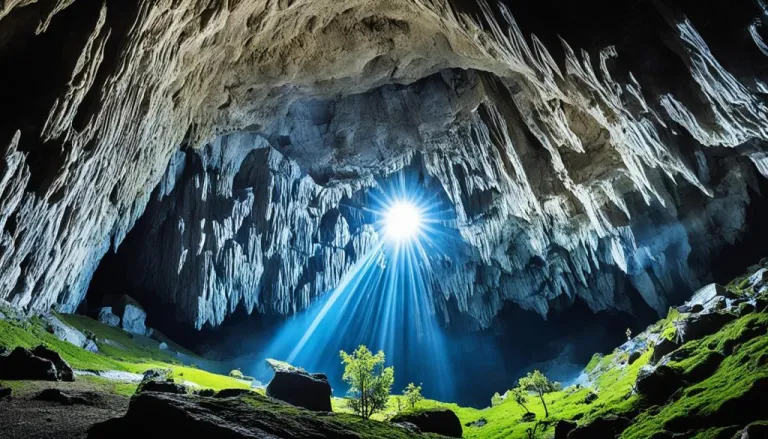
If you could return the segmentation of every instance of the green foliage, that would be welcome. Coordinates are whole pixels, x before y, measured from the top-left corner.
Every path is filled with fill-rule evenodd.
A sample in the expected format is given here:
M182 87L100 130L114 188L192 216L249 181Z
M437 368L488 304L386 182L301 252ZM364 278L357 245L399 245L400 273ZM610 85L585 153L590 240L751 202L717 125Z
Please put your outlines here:
M421 385L417 386L413 383L409 383L403 393L411 410L413 410L418 402L424 399L421 393L422 387Z
M495 407L501 404L504 400L502 396L497 392L492 396L491 401L491 407Z
M591 373L600 362L603 357L603 355L599 353L595 353L592 357L587 365L586 364L585 370L587 373Z
M189 381L206 388L218 390L230 388L250 388L250 384L233 378L208 372L193 366L181 365L178 360L165 351L159 349L157 341L137 335L132 336L120 330L83 316L69 315L56 315L64 322L81 331L89 331L94 334L100 352L94 353L60 340L46 331L44 322L36 317L21 321L9 319L0 321L0 346L12 349L18 346L30 348L40 345L44 345L57 352L74 368L80 370L100 371L113 370L137 373L142 373L149 369L172 369L174 378L180 381ZM132 394L135 389L135 385L115 383L111 388L118 394Z
M243 379L244 377L243 373L238 369L233 369L235 370L230 371L228 375L233 378L239 379Z
M528 391L536 393L541 400L545 413L545 417L549 417L549 413L548 408L544 399L544 394L555 392L561 390L561 385L548 379L545 375L538 370L535 370L519 380L519 387Z
M352 411L368 420L374 413L382 411L386 408L394 378L394 367L384 367L385 359L384 351L380 351L374 355L365 345L361 345L350 355L343 351L339 352L343 363L346 367L342 379L350 385L348 393L348 403Z
M520 386L519 386L509 391L508 395L519 405L526 411L526 414L531 413L526 405L528 402L528 397L527 390Z

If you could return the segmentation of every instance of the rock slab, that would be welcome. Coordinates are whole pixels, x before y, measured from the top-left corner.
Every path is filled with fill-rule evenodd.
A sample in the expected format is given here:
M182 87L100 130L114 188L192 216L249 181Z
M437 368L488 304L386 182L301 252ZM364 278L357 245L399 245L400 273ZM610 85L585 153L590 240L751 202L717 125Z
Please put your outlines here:
M332 390L327 378L324 374L311 374L297 369L289 370L284 369L275 371L275 375L266 388L266 394L271 397L287 402L292 405L315 411L321 411L328 412L332 411L331 404L331 398Z

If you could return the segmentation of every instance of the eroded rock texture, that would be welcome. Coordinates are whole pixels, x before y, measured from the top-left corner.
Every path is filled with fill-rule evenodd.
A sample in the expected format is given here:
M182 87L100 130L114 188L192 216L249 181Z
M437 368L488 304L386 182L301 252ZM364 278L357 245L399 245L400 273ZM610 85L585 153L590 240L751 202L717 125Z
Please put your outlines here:
M117 248L149 204L139 232L147 243L137 251L135 285L176 306L180 315L196 326L220 323L241 303L246 309L287 314L306 307L314 297L332 287L378 239L369 219L343 206L363 203L380 182L406 167L453 206L459 244L450 257L434 256L434 307L448 320L461 315L477 326L487 326L506 300L542 314L580 298L594 310L631 310L641 302L662 313L680 292L705 282L715 253L740 239L760 179L768 176L765 67L764 10L746 0L723 33L729 51L714 52L682 5L642 2L633 12L650 31L626 34L611 44L592 42L582 48L545 36L524 35L505 5L441 0L339 1L179 0L93 3L93 1L7 2L0 13L0 52L6 66L3 99L21 102L0 130L6 145L0 176L0 297L33 312L55 304L70 312L80 303L99 260L111 248Z

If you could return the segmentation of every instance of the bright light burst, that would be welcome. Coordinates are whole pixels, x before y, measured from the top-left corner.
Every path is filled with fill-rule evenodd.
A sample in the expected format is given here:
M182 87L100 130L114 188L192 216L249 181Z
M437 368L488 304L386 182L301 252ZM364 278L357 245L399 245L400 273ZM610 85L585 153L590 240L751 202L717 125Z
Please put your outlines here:
M348 210L350 218L363 218L363 224L373 225L380 238L379 242L356 262L333 290L326 293L306 311L287 321L266 350L265 355L281 359L310 370L327 373L337 389L342 372L338 355L339 350L352 351L361 343L374 350L385 350L388 364L395 364L397 381L408 380L395 385L404 385L408 382L423 382L433 397L450 398L453 380L444 337L432 300L433 260L443 260L454 252L450 247L457 230L445 226L446 221L456 217L453 210L420 180L408 180L402 172L397 177L381 183L380 189L370 191L358 202L349 201L342 207Z
M389 207L386 215L385 224L386 235L388 239L399 241L405 241L414 238L419 232L421 228L421 213L416 206L406 201L398 201Z

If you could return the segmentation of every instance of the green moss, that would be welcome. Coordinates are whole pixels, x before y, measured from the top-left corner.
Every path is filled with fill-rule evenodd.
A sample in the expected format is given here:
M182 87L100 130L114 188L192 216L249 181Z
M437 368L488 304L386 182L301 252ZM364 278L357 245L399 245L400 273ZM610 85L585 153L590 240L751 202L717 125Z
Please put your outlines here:
M149 369L172 369L172 378L178 381L190 381L203 387L218 390L230 388L249 388L251 384L237 379L212 373L190 366L184 366L174 357L166 351L159 349L159 342L142 336L132 335L89 318L75 315L58 315L61 320L83 332L90 331L95 335L99 353L93 353L61 340L46 331L44 322L38 318L32 318L25 321L7 320L0 320L0 346L12 349L18 346L32 348L42 344L58 352L74 369L96 371L115 370L136 373L142 373ZM115 383L110 389L119 394L133 394L137 385Z
M587 365L586 364L585 371L590 374L599 363L603 357L603 355L599 353L595 353L592 357Z
M668 426L694 415L703 419L717 412L725 402L740 397L759 379L768 378L768 370L759 364L760 358L768 354L768 336L755 336L744 341L745 333L759 327L768 327L768 317L764 314L750 314L727 325L720 331L710 336L684 344L682 348L689 353L687 358L669 364L683 372L691 370L711 350L722 350L724 345L740 339L744 340L731 355L727 356L715 373L701 382L686 388L683 397L663 407L656 412L642 413L621 437L627 439L635 439L647 438L664 431ZM706 430L706 422L701 422L701 428Z

